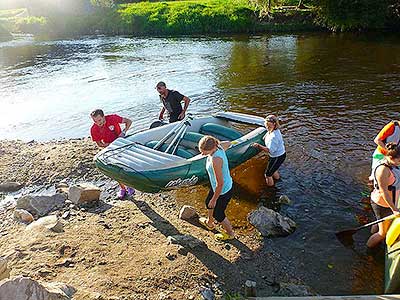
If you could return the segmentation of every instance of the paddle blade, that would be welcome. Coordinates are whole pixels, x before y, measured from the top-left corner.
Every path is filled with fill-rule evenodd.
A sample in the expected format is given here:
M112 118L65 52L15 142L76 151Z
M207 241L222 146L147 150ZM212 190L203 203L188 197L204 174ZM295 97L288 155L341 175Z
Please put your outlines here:
M337 232L336 231L336 235L338 239L343 238L350 237L359 230L353 229L346 229L348 230L345 230Z

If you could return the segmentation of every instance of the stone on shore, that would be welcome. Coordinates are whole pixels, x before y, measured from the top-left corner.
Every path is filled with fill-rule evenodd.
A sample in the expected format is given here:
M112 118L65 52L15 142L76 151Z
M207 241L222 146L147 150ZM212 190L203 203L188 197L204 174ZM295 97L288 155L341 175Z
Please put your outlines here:
M34 220L34 216L33 218L32 214L27 211L23 209L16 209L14 212L14 217L17 221L22 222L28 224L32 223Z
M0 299L27 300L68 300L72 299L73 295L76 291L74 288L65 284L56 282L54 283L42 283L33 279L28 277L19 276L14 278L0 282Z
M0 281L4 279L8 279L10 276L10 269L8 269L7 262L7 260L3 258L0 258ZM0 294L0 300L1 298L1 292Z
M263 206L254 211L249 214L248 217L249 222L258 229L263 236L269 237L286 236L294 232L296 227L296 223L291 219Z
M202 241L190 235L172 235L174 236L169 236L168 235L167 240L169 244L177 244L182 246L188 249L194 249L200 247L206 247L206 244Z
M17 200L16 209L23 209L29 212L36 217L42 217L55 210L63 207L66 199L66 196L63 194L55 194L51 196L35 196L27 195L21 197Z
M183 220L190 220L194 218L198 217L198 214L194 207L188 205L184 205L181 209L179 213L179 218Z
M98 187L92 184L86 183L80 183L82 184L75 185L70 187L69 190L68 195L68 199L72 201L74 204L79 205L86 204L98 201L100 197L101 191Z
M58 233L63 232L63 225L59 220L57 216L53 215L51 216L43 217L33 222L27 226L25 230L28 231L39 231L50 230Z
M5 182L0 184L0 193L8 193L15 192L19 190L23 187L23 185L17 182Z
M278 294L279 295L287 297L290 296L294 297L309 296L313 296L316 294L311 291L309 287L304 285L299 285L292 283L285 283L281 282L283 283L279 283L280 288Z

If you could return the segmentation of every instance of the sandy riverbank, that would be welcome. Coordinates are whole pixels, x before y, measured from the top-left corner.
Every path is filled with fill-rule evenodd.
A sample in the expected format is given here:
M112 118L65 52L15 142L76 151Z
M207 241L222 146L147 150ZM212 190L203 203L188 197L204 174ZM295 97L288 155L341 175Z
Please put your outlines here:
M286 264L286 260L273 250L262 246L264 242L255 230L239 233L237 240L230 243L220 243L215 241L212 233L178 218L180 208L176 201L177 193L147 194L138 192L132 199L121 201L115 199L116 183L105 177L94 168L93 157L99 149L88 139L79 139L43 143L12 141L0 141L0 182L15 181L25 185L23 193L37 189L50 188L62 180L69 182L89 181L99 184L103 190L100 205L83 210L75 208L65 221L64 233L48 233L34 236L25 234L25 225L12 220L13 204L0 208L0 257L8 257L12 276L21 274L45 281L63 281L78 289L74 299L202 299L200 292L201 287L210 287L216 294L217 298L240 299L237 293L243 293L243 285L247 279L257 281L257 291L260 296L293 294L293 289L287 288L287 284L302 284L296 279L295 268ZM167 236L188 234L204 242L203 246L185 249L167 242ZM59 216L65 212L60 209ZM235 294L236 298L228 297Z

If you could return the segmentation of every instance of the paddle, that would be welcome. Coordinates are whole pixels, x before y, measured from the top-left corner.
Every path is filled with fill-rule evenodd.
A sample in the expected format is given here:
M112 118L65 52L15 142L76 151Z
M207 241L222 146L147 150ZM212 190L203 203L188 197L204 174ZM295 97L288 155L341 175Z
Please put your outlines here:
M382 222L388 220L390 220L396 217L397 216L392 214L384 218L380 219L355 228L345 230L337 232L336 235L339 240L343 240L350 237L359 230Z

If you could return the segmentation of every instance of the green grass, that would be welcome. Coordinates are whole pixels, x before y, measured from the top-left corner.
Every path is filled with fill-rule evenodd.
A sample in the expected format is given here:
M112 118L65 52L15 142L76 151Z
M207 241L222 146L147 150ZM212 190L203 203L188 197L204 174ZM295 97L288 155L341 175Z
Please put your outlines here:
M293 16L286 12L272 12L277 18L270 22L260 21L254 7L246 0L187 0L185 1L176 1L142 2L119 5L111 9L104 8L96 10L96 13L85 16L58 15L54 14L45 17L39 16L31 16L27 17L23 10L0 11L0 15L7 16L8 25L4 25L11 31L59 36L68 36L98 33L113 35L178 35L211 34L250 33L268 31L290 31L298 29L304 29L304 21L309 19L299 16L295 11ZM308 22L309 27L312 27L312 22ZM22 14L26 16L20 17L15 17Z

